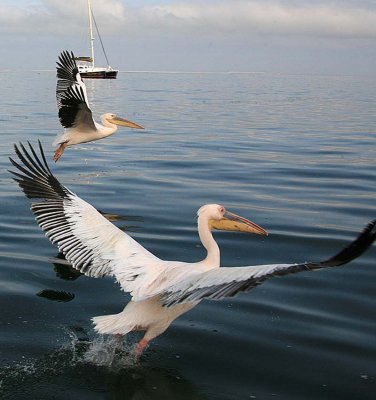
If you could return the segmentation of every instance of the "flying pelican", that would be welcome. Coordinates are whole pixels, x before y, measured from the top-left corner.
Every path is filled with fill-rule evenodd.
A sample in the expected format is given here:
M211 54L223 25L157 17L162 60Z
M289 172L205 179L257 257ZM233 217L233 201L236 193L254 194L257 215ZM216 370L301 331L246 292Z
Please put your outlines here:
M175 319L195 306L203 299L219 299L247 291L274 276L341 265L349 262L359 256L372 244L376 237L376 220L370 223L355 241L331 258L320 262L307 262L299 264L279 264L224 268L220 266L220 250L212 235L212 229L240 231L268 235L264 229L249 220L227 211L224 206L216 204L206 204L198 210L198 234L207 253L202 261L191 263L161 260L128 235L119 229L98 212L95 208L62 185L49 169L42 147L39 141L40 158L29 142L29 150L20 143L20 148L15 145L15 151L21 164L10 158L11 163L20 171L13 173L17 182L28 198L38 199L31 206L37 222L51 242L55 243L73 267L88 276L95 277L111 276L115 278L123 290L131 294L132 299L119 314L93 317L96 332L103 334L123 335L131 331L147 331L136 347L135 354L137 359L151 340L164 332Z
M115 114L111 113L106 113L101 116L102 125L94 121L87 97L86 86L82 80L78 70L73 52L63 51L59 57L57 64L57 80L56 94L58 109L58 113L60 121L65 130L62 134L59 134L53 143L53 146L59 146L56 151L53 158L55 162L59 160L63 153L66 147L76 144L88 142L104 138L113 134L117 129L117 125L140 129L144 129L141 125L119 117Z

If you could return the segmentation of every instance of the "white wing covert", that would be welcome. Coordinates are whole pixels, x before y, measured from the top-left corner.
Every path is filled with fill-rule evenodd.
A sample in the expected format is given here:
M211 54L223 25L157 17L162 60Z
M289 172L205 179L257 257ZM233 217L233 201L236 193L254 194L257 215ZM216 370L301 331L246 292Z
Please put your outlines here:
M45 232L50 241L56 244L68 261L72 263L73 267L88 276L97 277L108 275L114 276L125 291L133 292L153 282L158 272L159 259L101 215L96 209L69 190L56 179L49 169L40 142L39 144L42 162L29 142L30 152L20 143L21 150L15 145L16 153L23 166L11 159L12 164L22 173L10 171L15 175L15 179L27 197L40 200L32 203L31 208L39 225Z

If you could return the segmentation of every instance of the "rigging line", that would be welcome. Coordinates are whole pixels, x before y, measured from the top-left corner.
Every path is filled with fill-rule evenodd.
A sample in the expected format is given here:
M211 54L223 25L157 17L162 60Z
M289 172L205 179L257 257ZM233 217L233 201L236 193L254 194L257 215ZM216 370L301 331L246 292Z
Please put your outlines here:
M96 30L97 33L101 44L102 50L104 54L105 58L107 62L107 65L110 66L110 64L105 50L101 36L97 25L96 20L92 11L91 12L91 13L94 23Z

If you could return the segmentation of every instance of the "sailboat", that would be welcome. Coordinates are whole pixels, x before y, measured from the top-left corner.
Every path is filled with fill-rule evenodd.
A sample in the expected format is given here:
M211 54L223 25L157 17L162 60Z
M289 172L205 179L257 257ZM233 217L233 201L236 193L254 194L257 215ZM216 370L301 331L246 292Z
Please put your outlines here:
M118 70L112 68L109 63L103 44L91 7L91 1L87 0L88 8L90 44L91 57L75 57L78 62L78 68L82 78L107 79L116 79L118 72ZM95 39L93 33L93 20L102 48L104 54L107 62L107 67L99 67L95 66L94 41Z

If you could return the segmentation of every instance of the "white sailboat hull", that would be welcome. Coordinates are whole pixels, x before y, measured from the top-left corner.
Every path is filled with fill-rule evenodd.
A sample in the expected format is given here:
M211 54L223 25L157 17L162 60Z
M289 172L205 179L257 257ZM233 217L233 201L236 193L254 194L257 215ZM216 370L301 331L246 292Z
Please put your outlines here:
M115 79L117 78L118 70L106 67L94 67L79 65L78 67L80 74L82 78L101 79Z

